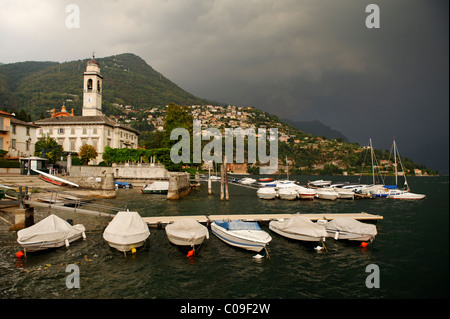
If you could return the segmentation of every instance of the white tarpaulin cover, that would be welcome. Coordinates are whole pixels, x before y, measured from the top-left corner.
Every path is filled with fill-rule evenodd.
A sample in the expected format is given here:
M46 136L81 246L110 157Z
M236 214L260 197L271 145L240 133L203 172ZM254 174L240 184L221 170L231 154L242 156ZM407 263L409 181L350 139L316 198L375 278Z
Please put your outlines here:
M20 243L36 243L41 242L60 241L64 241L64 240L80 234L85 230L84 226L80 224L72 226L66 221L57 216L52 214L34 225L24 229L18 231L18 237L17 241Z
M293 218L289 218L281 221L271 221L270 225L282 231L289 233L304 235L315 237L327 237L327 233L325 227L312 222L311 220L305 217L301 216L294 216Z
M190 239L190 238L194 239L202 237L206 237L206 239L209 239L209 232L207 228L198 222L194 219L190 218L185 218L177 220L173 223L166 226L165 229L168 234L182 238Z
M369 235L374 236L378 233L375 225L360 222L352 218L348 217L341 217L335 219L331 221L326 224L326 229L330 231L342 231L359 234L364 235Z
M145 240L149 237L150 233L148 226L142 219L140 215L136 212L124 211L120 211L116 215L106 228L103 234L103 238L107 241L117 244L124 245L137 243Z

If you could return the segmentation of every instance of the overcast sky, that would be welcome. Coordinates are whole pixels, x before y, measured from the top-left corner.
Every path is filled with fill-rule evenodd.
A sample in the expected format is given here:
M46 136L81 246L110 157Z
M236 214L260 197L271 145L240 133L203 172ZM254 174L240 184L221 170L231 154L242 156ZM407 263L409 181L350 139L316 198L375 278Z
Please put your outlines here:
M12 1L0 0L0 63L26 61L66 61L89 58L93 50L98 58L129 52L140 56L151 66L184 89L200 97L241 106L253 106L286 119L302 121L317 120L341 132L351 141L366 145L371 137L375 147L389 149L395 136L401 153L434 169L448 171L449 155L449 32L447 0L368 1L282 0L136 0L96 1L24 0ZM366 28L366 5L376 3L380 12L380 28ZM68 4L75 4L79 9L79 28L72 18L74 11L65 12Z

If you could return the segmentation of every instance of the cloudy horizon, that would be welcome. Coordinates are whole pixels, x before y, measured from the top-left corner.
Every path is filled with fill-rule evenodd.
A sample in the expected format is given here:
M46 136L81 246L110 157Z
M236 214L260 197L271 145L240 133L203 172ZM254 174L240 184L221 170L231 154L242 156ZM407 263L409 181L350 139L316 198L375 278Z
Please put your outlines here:
M199 97L240 106L252 106L276 115L281 119L300 121L317 120L344 134L349 140L365 145L371 137L375 147L389 149L395 136L402 154L433 169L448 172L449 111L448 86L448 1L364 1L350 0L334 1L286 0L278 1L194 0L72 1L79 10L79 25L73 26L68 18L74 11L65 12L69 3L54 0L38 1L0 1L2 8L0 15L0 62L9 63L33 60L61 62L89 58L94 50L98 58L129 52L142 57L149 65L185 90ZM366 25L366 6L376 2L380 11L380 28L369 29Z

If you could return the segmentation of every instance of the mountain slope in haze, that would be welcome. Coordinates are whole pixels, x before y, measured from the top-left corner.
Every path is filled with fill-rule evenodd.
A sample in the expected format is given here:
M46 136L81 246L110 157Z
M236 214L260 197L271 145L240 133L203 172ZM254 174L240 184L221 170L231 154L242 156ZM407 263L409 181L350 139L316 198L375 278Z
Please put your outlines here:
M338 131L333 129L317 120L311 121L292 121L287 119L283 119L283 121L288 123L300 130L307 133L317 136L323 136L327 138L336 139L341 139L345 141L349 141L343 134Z
M64 101L68 110L74 108L75 115L81 115L83 88L83 75L88 59L61 63L55 62L24 62L0 65L0 102L3 107L17 109L21 108L30 113L33 119L37 119L44 112L54 108L59 109ZM106 115L114 114L113 104L132 105L137 109L159 106L164 106L172 102L182 105L205 104L207 101L190 94L156 71L141 58L131 53L125 53L118 55L95 59L100 63L101 73L103 77L103 110Z

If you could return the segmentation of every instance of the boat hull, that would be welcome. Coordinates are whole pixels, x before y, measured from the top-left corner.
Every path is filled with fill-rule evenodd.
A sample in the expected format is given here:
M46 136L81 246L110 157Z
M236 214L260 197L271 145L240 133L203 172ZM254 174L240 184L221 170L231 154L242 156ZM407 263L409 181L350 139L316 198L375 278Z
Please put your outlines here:
M168 190L141 190L141 193L144 194L167 194L168 192Z
M393 195L388 195L387 198L403 200L420 200L425 198L426 196L427 195L412 193L408 192L404 192L406 193Z
M114 248L118 250L118 251L125 252L131 251L134 247L135 249L143 246L145 242L146 241L140 241L135 243L125 244L120 244L109 241L107 241L108 245L112 248Z
M212 232L220 239L229 245L248 250L258 252L265 248L267 244L271 241L270 235L263 231L242 230L236 231L228 231L212 222L211 227Z

